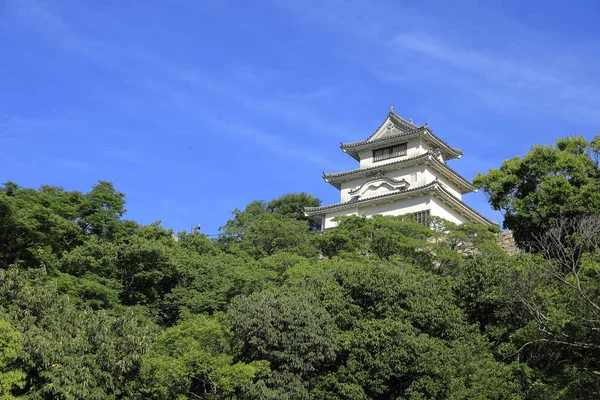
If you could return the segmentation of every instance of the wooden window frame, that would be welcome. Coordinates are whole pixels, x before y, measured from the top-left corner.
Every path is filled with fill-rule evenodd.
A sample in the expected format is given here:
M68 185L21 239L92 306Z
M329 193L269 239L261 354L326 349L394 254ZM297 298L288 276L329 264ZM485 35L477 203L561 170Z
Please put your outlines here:
M406 156L407 152L407 143L398 144L377 149L373 150L373 161L375 162L384 160L395 157Z
M416 221L424 225L428 225L430 216L431 216L430 211L431 210L424 210L422 211L413 213L412 218Z

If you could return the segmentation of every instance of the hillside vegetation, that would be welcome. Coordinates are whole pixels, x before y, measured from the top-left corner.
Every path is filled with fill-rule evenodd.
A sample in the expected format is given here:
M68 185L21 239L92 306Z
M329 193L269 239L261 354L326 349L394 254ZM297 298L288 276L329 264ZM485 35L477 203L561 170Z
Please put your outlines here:
M256 201L235 212L214 241L199 232L174 234L157 224L143 225L125 219L125 196L107 182L98 182L87 194L46 185L35 191L9 182L0 187L0 399L550 399L599 398L600 394L600 256L600 220L597 208L598 164L588 143L579 138L567 138L554 147L535 147L529 155L478 177L476 181L490 196L493 207L510 208L509 227L524 228L516 237L525 252L508 256L495 243L495 233L483 227L431 219L431 230L407 217L342 218L339 227L320 235L303 216L302 207L319 205L319 201L308 194L289 194L269 202ZM561 193L568 193L573 206L566 205ZM531 191L516 186L525 178Z

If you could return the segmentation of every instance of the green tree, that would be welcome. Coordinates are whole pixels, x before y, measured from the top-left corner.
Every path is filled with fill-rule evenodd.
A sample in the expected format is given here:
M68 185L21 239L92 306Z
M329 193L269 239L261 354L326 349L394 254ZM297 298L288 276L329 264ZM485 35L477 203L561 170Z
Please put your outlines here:
M120 246L116 272L123 287L122 300L125 305L151 305L160 300L176 286L178 281L178 246L167 232L161 240L147 238L142 235L134 235Z
M121 220L124 212L124 195L114 189L113 184L101 181L85 194L76 191L68 192L57 186L43 186L38 190L22 188L11 182L6 183L0 190L0 242L4 244L0 250L0 265L8 266L15 263L36 268L42 265L48 268L55 268L63 253L71 250L82 244L91 236L102 238L114 238L126 235L136 228L135 224Z
M600 229L566 222L557 232L549 225L535 255L508 256L501 252L488 228L467 224L457 225L432 217L429 228L407 217L340 218L339 226L320 235L309 230L302 207L319 205L318 199L303 193L286 195L270 202L254 201L225 224L218 241L196 232L175 237L158 223L143 226L124 219L124 195L107 182L99 182L87 194L45 185L34 191L8 182L0 190L0 378L2 394L35 399L231 398L249 399L452 399L591 398L598 397L598 258ZM586 157L596 166L593 142Z
M21 340L22 340L21 334L14 329L8 322L0 319L0 398L9 400L13 398L11 394L13 390L23 388L25 384L25 373L14 365L22 350Z
M266 203L263 201L253 201L247 205L243 211L236 209L232 212L234 218L227 221L225 225L219 228L222 232L219 236L219 241L223 246L231 247L242 240L246 231L257 218L268 212Z
M350 261L337 259L324 262L310 269L293 267L286 272L289 284L299 285L310 290L326 308L341 331L336 360L313 381L315 398L356 399L380 398L384 399L409 398L497 398L524 398L530 379L523 364L506 365L495 360L491 347L476 327L470 324L463 310L459 308L452 291L452 277L435 275L416 266L406 266L369 259Z
M227 312L228 321L235 338L237 354L242 361L257 360L268 360L274 370L293 373L302 377L316 373L321 367L334 359L336 348L336 328L330 315L316 300L310 293L299 291L290 292L274 291L264 291L245 297L239 297L233 300Z
M6 183L4 189L0 188L0 242L2 246L0 250L0 266L6 267L16 263L28 267L38 267L42 265L52 268L63 251L71 249L81 243L83 239L81 232L74 220L77 216L76 210L82 197L77 194L68 193L59 188L47 186L42 187L39 191L22 188L12 183Z
M70 297L59 292L43 271L30 270L25 272L13 268L8 270L0 270L0 314L22 335L23 358L18 365L27 375L26 384L22 391L32 398L73 399L106 399L131 398L135 393L142 356L146 351L154 335L154 327L148 320L139 316L131 309L119 316L113 316L103 311L81 310L71 301Z
M142 373L144 384L141 391L147 399L207 399L230 398L255 379L269 373L268 363L264 361L253 361L249 363L235 362L231 353L231 333L220 321L220 317L210 317L198 315L164 331L144 357Z
M121 219L125 212L125 194L116 191L112 183L104 181L99 181L99 183L93 186L91 191L85 195L85 200L80 208L81 218L78 222L83 230L99 237L106 237L110 238L120 234L121 223Z
M308 220L304 213L304 207L317 207L321 205L321 201L313 196L303 192L299 193L295 193L284 195L269 202L266 207L269 211L301 221L308 221L309 227L312 230L317 230L317 225L312 221Z
M524 254L514 260L518 268L514 269L509 293L521 306L514 311L522 327L512 334L512 347L506 346L505 352L512 358L519 357L543 372L544 376L556 386L556 398L594 398L600 396L600 371L597 361L600 356L600 338L597 333L600 329L600 305L598 301L600 294L600 217L596 215L577 218L559 222L550 227L545 234L537 238L535 245L539 252L535 254Z
M261 266L251 257L242 253L235 255L224 253L212 256L208 255L199 256L193 253L181 260L180 276L177 285L170 293L165 296L164 307L165 312L173 316L169 321L173 321L181 316L186 317L196 314L205 313L212 314L218 311L225 311L232 298L241 294L246 295L267 288L277 280L277 276L275 272Z
M211 240L205 235L198 232L189 233L183 232L179 232L177 236L179 245L185 249L188 249L193 251L200 255L208 254L212 255L216 255L220 253L220 251L212 240Z
M600 153L600 135L589 142L582 137L570 137L557 140L555 146L536 145L524 156L506 160L499 169L492 169L486 174L479 173L474 180L474 184L488 195L490 203L495 210L501 210L504 215L504 227L513 231L517 243L524 248L531 246L535 237L541 235L550 226L563 218L570 218L600 212L600 171L598 163L598 157Z
M239 245L250 232L250 246L255 246L254 253L265 254L272 254L272 250L289 247L288 243L298 239L297 237L300 232L308 230L317 230L313 223L304 216L304 207L320 205L320 200L305 193L297 193L282 196L267 203L263 201L254 201L248 204L242 212L238 209L233 211L234 218L227 221L225 225L220 228L221 232L218 242L230 252L239 251ZM289 235L283 234L288 230L292 230ZM280 235L284 237L280 239L276 238ZM261 240L265 243L256 243ZM304 242L303 238L299 239Z
M434 242L428 240L440 236L439 232L434 231L412 219L410 215L397 217L376 215L370 218L354 216L344 217L338 217L338 225L335 229L327 231L319 237L319 245L322 253L327 257L340 256L345 258L376 257L383 260L393 259L418 263L423 267L431 263L431 258Z
M318 253L312 243L313 234L307 230L305 223L292 219L273 214L264 214L256 219L246 230L244 238L241 243L241 248L258 258L275 254L276 252L283 251L297 254L308 257L315 257Z

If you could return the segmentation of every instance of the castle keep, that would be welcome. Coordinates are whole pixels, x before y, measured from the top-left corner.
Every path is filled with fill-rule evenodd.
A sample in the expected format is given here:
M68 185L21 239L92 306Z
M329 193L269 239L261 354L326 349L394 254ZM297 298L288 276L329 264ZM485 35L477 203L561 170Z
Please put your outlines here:
M395 113L392 107L384 122L370 137L363 141L341 144L341 149L359 163L358 168L348 171L332 173L324 173L323 179L340 191L340 203L317 207L306 207L305 214L321 224L322 230L337 226L333 218L338 216L355 215L368 217L376 214L387 215L413 214L418 221L423 221L429 216L440 217L455 223L471 222L488 225L493 223L481 215L462 201L462 195L476 191L472 184L447 165L447 161L461 158L463 152L449 145L434 134L427 124L419 126L403 119Z

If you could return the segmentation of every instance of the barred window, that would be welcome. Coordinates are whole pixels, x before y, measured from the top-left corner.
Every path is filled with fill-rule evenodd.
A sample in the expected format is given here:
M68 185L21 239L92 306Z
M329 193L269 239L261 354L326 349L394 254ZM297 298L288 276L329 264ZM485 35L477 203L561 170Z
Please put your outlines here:
M418 222L424 225L426 225L428 224L428 220L430 216L430 210L424 210L426 211L417 212L413 214L413 219L414 219Z
M373 155L374 161L378 161L394 157L403 156L407 154L407 143L402 143L404 144L400 144L383 148L377 149L373 151Z

